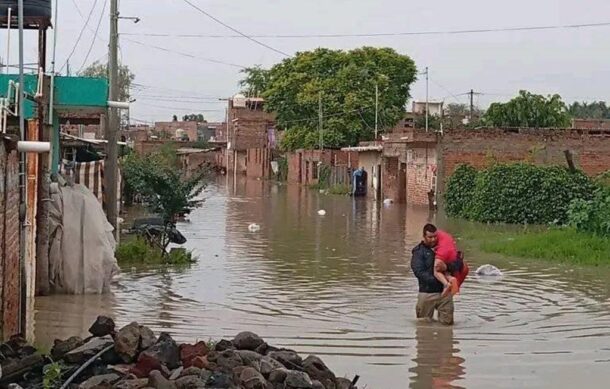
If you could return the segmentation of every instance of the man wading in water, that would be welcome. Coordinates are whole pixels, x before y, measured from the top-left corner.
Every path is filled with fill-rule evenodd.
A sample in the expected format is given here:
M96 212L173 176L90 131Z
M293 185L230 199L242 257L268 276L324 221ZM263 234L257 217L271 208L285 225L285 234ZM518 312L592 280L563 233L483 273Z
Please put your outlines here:
M460 253L455 260L445 262L441 260L435 260L437 256L435 250L438 243L438 230L433 224L425 224L423 231L423 241L412 250L411 268L419 283L419 293L416 308L416 314L419 319L423 318L432 319L434 315L434 310L438 310L438 320L443 324L448 325L452 325L454 321L454 306L452 293L447 293L446 286L441 281L446 277L440 277L439 273L458 274L462 283L467 273L467 269L464 265L463 258Z

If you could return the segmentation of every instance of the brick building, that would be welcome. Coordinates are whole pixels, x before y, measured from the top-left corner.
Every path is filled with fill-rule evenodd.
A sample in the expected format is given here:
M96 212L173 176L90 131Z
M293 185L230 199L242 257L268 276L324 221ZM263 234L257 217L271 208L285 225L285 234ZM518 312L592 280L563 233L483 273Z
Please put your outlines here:
M319 181L319 166L324 165L334 167L343 167L347 169L354 169L358 167L358 152L354 151L347 151L326 149L324 150L300 150L287 154L288 164L288 182L297 183L308 185L316 185Z
M229 123L227 131L223 126L217 127L215 140L222 142L222 133L226 132L225 138L227 143L219 158L220 165L228 171L254 178L262 178L269 177L271 170L270 166L272 155L271 151L276 145L275 115L264 110L264 100L260 98L247 98L237 95L228 102L229 111L228 113Z
M375 198L377 199L381 198L382 174L382 164L383 142L362 142L356 147L350 147L341 149L344 151L357 153L357 168L362 168L366 171L368 179L367 182L367 197Z
M198 123L193 121L173 121L171 122L155 122L154 131L162 138L178 140L185 140L195 142L199 140L198 129Z

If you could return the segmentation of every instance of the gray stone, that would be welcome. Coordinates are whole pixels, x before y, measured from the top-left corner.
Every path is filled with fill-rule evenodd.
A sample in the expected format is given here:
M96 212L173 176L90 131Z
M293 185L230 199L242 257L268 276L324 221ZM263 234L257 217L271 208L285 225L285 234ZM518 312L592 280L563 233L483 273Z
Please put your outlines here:
M220 372L216 372L211 375L206 382L206 388L225 389L230 389L234 387L234 383L229 374L224 373Z
M244 365L249 366L254 366L254 362L259 362L263 356L254 351L246 350L239 350L235 352L240 356L242 360Z
M336 377L334 373L329 369L321 359L315 356L311 355L303 361L303 367L305 371L310 377L313 380L317 380L321 382L326 389L336 389Z
M76 337L71 337L63 341L58 339L54 341L54 345L51 350L51 355L54 360L58 360L62 357L67 353L83 345L84 343L83 339L75 336Z
M141 379L132 379L124 381L121 382L115 385L116 389L141 389L147 386L148 384L148 378L145 378Z
M337 389L351 389L353 388L350 380L346 378L338 377L336 380L337 385Z
M251 367L245 367L241 373L239 379L240 384L246 389L267 389L268 385L264 377L257 371Z
M120 329L116 335L115 340L115 349L118 355L127 363L132 363L138 354L140 343L140 327L137 322L133 322L128 325Z
M180 377L189 376L193 375L194 376L201 376L202 372L202 369L193 366L182 370L180 374Z
M316 380L312 380L312 389L327 389L320 381ZM334 383L333 384L334 386Z
M172 382L163 376L162 372L155 370L150 373L148 381L148 386L157 389L177 389L176 385Z
M217 355L216 363L219 370L226 373L231 373L235 367L242 366L243 362L240 356L236 351L232 350L226 350Z
M104 337L102 338L93 338L86 343L79 347L65 354L64 358L67 362L75 364L81 364L85 362L92 357L105 348L113 344L112 338L108 337Z
M269 352L268 356L278 361L283 364L286 368L290 369L301 368L303 361L301 357L295 352L291 350L281 350L277 351Z
M156 343L157 339L152 330L149 328L145 326L139 326L140 334L140 344L139 346L140 350L145 350L152 346Z
M172 371L169 377L170 380L176 380L179 376L180 378L182 371L185 369L182 367L178 367L178 368Z
M285 381L285 385L287 389L312 389L313 384L309 376L304 372L294 370L289 372L288 373Z
M280 368L280 369L273 370L270 374L268 380L273 384L283 384L285 381L287 376L290 371L289 370L284 368Z
M281 363L270 357L266 356L262 358L261 358L259 366L260 368L259 370L262 375L268 378L272 371L276 370L277 369L282 369L285 367Z
M177 379L175 382L177 389L197 389L206 387L204 379L203 381L199 376L189 375Z
M258 335L251 332L241 332L232 340L232 344L239 350L249 350L254 351L260 346L265 343Z
M235 348L235 346L230 342L232 341L224 340L224 339L215 344L214 351L221 352L227 350L234 350Z
M113 384L119 380L120 376L117 374L111 373L113 374L108 374L96 376L91 377L79 385L79 389L93 389L100 385L104 383L109 384Z
M170 369L175 369L181 365L179 347L169 334L165 333L162 333L156 343L141 353L141 355L145 355L159 361L163 365Z
M92 335L96 337L101 337L114 334L115 329L115 325L114 320L110 318L105 316L98 316L96 320L92 325L89 330Z

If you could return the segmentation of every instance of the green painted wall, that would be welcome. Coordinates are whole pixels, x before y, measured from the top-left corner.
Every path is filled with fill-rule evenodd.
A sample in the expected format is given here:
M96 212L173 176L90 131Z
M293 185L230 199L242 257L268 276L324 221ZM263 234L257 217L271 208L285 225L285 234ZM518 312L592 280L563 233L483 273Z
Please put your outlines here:
M60 76L55 78L55 100L54 102L56 109L63 110L89 108L106 108L108 97L108 84L107 79L103 78L73 77L66 77ZM18 81L18 75L10 74L11 75L0 74L0 96L5 97L7 93L9 80ZM25 75L25 91L29 94L35 94L37 89L38 76L34 75ZM25 106L25 113L26 119L32 118L34 111L34 103L26 99Z

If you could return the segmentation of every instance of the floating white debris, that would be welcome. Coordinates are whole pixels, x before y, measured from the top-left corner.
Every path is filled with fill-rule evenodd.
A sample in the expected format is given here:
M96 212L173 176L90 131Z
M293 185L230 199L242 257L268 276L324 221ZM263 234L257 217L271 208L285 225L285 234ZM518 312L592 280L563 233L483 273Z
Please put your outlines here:
M251 232L256 232L260 231L260 225L256 224L257 223L253 223L248 226L248 230Z
M395 202L391 199L385 199L383 202L384 205L387 206L392 204Z
M498 277L503 275L503 273L496 267L492 265L488 264L480 266L476 271L476 274L480 276L487 276Z
M323 216L327 215L326 214L326 211L322 209L318 211L318 215Z

